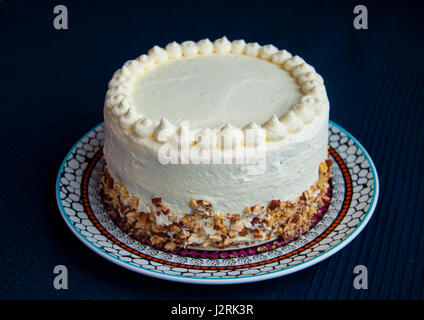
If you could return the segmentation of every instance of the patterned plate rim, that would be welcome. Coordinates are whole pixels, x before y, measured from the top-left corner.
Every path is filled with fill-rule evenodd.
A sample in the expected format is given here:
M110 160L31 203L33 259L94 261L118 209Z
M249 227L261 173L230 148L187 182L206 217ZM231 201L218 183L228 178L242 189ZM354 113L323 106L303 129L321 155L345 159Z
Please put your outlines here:
M61 179L66 162L71 156L74 151L88 135L105 124L103 122L94 127L79 139L70 150L65 157L60 166L56 180L56 199L63 219L72 232L82 243L95 252L109 261L132 271L156 278L186 283L205 284L225 284L244 283L260 281L274 278L289 274L305 269L322 261L328 258L342 249L352 241L365 227L374 213L378 201L379 193L379 184L377 171L371 158L363 146L347 131L339 125L329 120L330 125L334 127L346 135L359 149L364 156L369 165L373 178L373 195L367 211L357 226L341 241L335 245L331 246L323 252L304 262L290 266L280 270L271 271L264 274L221 278L199 278L191 276L187 276L168 274L152 270L135 265L114 256L102 249L92 242L78 230L68 216L63 205L60 195Z

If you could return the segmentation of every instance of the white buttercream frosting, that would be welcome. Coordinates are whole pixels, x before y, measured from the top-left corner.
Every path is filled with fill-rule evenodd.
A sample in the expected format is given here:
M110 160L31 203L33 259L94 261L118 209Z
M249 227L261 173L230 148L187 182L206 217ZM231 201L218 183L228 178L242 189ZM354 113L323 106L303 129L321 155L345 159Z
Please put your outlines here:
M124 87L120 85L111 89L115 89L114 90L110 90L108 91L106 96L105 107L109 110L110 110L115 106L120 104L122 100L126 99L127 97L126 93L126 89L121 89Z
M265 143L266 135L266 130L254 122L252 122L247 125L244 129L246 133L244 135L245 141L245 145L248 147L256 146L262 143Z
M123 99L120 103L114 106L113 105L112 111L113 115L118 116L119 116L123 115L127 113L129 109L133 107L133 104L131 100L129 99Z
M246 44L245 48L244 49L244 53L249 56L256 57L258 56L259 52L259 51L261 47L257 42L253 42L255 43L250 43Z
M323 84L324 82L322 78L318 73L314 72L306 72L308 73L301 74L301 75L297 77L297 80L300 85L302 85L306 82L311 80L315 80Z
M129 107L126 113L119 118L119 122L121 127L124 129L125 129L129 130L139 117L139 115L135 110L133 107Z
M213 43L215 52L219 54L228 53L231 51L231 42L225 37L213 41L215 42Z
M137 72L137 71L139 67L139 62L136 60L130 60L126 62L123 67L127 68L128 71L132 73Z
M265 45L259 49L259 53L260 57L264 59L268 59L274 54L278 52L278 50L275 46L271 45Z
M210 54L212 53L214 48L212 42L208 39L203 39L197 42L197 47L199 51L200 54Z
M105 101L105 157L111 176L147 205L152 194L162 197L165 205L178 215L187 213L187 204L190 199L204 199L212 203L215 211L220 212L241 213L246 205L266 205L271 199L293 200L317 181L318 175L318 166L327 156L327 138L329 105L322 77L301 58L271 45L248 44L243 40L230 41L225 37L212 41L204 39L197 42L187 41L180 44L173 42L163 47L155 46L147 54L126 62L124 66L113 75ZM248 164L233 164L164 165L158 161L158 151L169 141L187 133L183 121L188 121L193 134L189 134L188 147L209 150L214 154L221 150L249 148L245 145L247 129L263 133L252 143L257 145L266 140L266 168L262 174L248 175ZM178 147L184 146L184 141L177 140Z
M244 51L245 45L246 47L246 43L245 41L241 39L242 40L236 40L232 41L231 46L231 50L233 54L242 54Z
M126 93L130 91L130 87L129 84L124 83L115 86L109 89L106 94L106 99L108 100L112 97L118 94L121 94L126 95ZM116 101L110 101L111 103L115 104L118 102Z
M132 70L127 67L128 61L127 63L123 65L121 69L119 69L114 73L113 78L118 77L120 77L119 76L123 78L130 77L132 74Z
M174 134L175 130L175 128L166 118L162 118L159 124L156 128L153 133L153 136L157 142L164 143L169 141L170 137Z
M314 111L309 104L298 104L294 107L294 111L297 117L301 119L305 124L312 122L315 117L315 113Z
M142 118L137 121L134 125L133 130L136 136L142 138L151 137L155 128L154 123L151 119L146 118Z
M301 63L303 64L296 65L291 71L291 72L294 77L298 77L303 74L311 72L312 73L316 72L315 71L315 69L311 66L305 63Z
M184 56L188 57L192 57L198 54L198 49L196 43L193 41L186 41L181 44L182 51Z
M291 110L284 116L280 119L283 124L285 124L285 125L290 133L296 133L300 131L303 128L304 124L302 120L297 117L293 110Z
M325 160L327 156L328 108L327 112L323 112L299 132L295 134L290 134L283 139L267 145L266 154L266 169L262 174L252 175L246 175L246 164L217 164L209 165L205 164L189 165L173 164L163 165L158 160L158 150L160 146L151 139L147 138L135 141L128 136L120 133L121 129L110 113L106 112L105 117L105 146L104 153L110 174L117 181L123 184L133 194L140 198L149 200L152 194L162 197L164 204L180 217L189 210L187 205L190 199L204 199L212 203L215 212L242 213L246 205L267 205L269 201L274 199L287 200L294 200L304 191L317 182L319 163Z
M283 64L284 69L288 71L290 71L295 68L295 67L304 63L303 59L298 56L294 56L286 60Z
M221 128L219 137L218 142L218 144L225 149L232 148L234 148L240 145L243 139L243 135L242 131L238 128L235 127L230 124L226 124Z
M314 79L315 80L310 80L303 83L302 88L303 91L307 92L311 90L312 90L313 87L318 86L322 86L322 84L318 81Z
M167 61L168 59L168 55L166 51L162 48L158 46L154 46L153 48L149 50L148 55L152 58L153 58L156 63L163 63Z
M302 123L309 123L313 120L312 115L318 116L327 99L322 77L300 57L291 55L287 50L280 50L271 44L262 46L255 42L246 44L244 40L229 41L225 36L212 42L208 39L197 41L186 41L180 44L176 42L169 43L165 48L154 46L147 54L126 62L122 68L115 72L109 84L109 89L106 95L105 105L117 119L123 129L131 128L136 120L142 118L161 119L165 114L171 126L177 125L182 121L189 121L192 129L205 127L218 128L224 126L224 121L238 128L242 128L251 122L264 123L274 114L288 124L290 133L294 133L303 128ZM287 114L299 104L304 96L316 97L317 102L306 108L298 108L296 115L300 118L300 122ZM267 136L269 142L285 134L276 134L275 132ZM215 113L226 115L222 117L214 117ZM136 135L133 129L127 133Z
M129 77L128 77L121 75L117 74L119 75L114 75L110 81L108 85L109 88L113 88L113 87L126 83L130 80Z
M285 50L281 50L273 54L271 57L272 62L276 63L281 65L282 64L287 60L293 56L289 53L289 52Z
M169 58L179 58L182 56L182 52L181 45L174 41L174 42L168 44L165 49L166 49L167 53Z
M155 64L155 58L152 56L143 54L136 59L139 63L140 69L142 68L144 72L144 70L152 68Z
M288 131L285 125L279 121L278 117L274 114L268 121L264 123L262 127L266 130L267 135L267 139L270 141L276 141L284 139L288 134Z
M176 130L174 135L171 138L171 142L174 146L179 148L184 147L190 146L194 141L194 136L192 132L189 128L183 124L181 124Z
M318 116L320 114L324 104L326 103L326 100L322 100L322 95L321 97L310 95L305 95L300 99L300 103L306 105L308 105L313 112L315 113L315 116Z
M197 131L195 137L196 135L195 140L198 146L203 149L210 149L217 143L217 139L214 139L215 136L210 128L205 128Z
M208 127L213 129L222 127L227 121L240 129L252 121L262 123L268 119L272 114L283 115L298 102L302 95L301 89L294 78L280 67L268 61L243 55L213 54L215 55L198 55L192 58L174 59L158 67L152 72L147 72L138 78L134 83L131 96L137 110L146 117L158 119L165 115L168 120L175 125L184 120L189 122L192 129Z

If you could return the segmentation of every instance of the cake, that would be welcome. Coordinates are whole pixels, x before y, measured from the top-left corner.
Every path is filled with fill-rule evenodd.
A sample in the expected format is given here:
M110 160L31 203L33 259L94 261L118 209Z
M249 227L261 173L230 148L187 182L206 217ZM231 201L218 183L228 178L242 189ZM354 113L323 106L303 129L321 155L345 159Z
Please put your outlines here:
M113 76L109 83L104 106L104 127L105 131L104 156L106 163L100 185L106 210L124 231L136 238L171 251L181 247L212 249L223 249L255 245L279 238L292 239L311 229L319 207L328 202L331 173L331 161L328 156L328 130L329 104L323 79L315 70L300 57L270 45L261 45L240 40L230 41L224 37L212 42L208 39L197 41L173 42L163 47L155 46L140 57L126 62Z

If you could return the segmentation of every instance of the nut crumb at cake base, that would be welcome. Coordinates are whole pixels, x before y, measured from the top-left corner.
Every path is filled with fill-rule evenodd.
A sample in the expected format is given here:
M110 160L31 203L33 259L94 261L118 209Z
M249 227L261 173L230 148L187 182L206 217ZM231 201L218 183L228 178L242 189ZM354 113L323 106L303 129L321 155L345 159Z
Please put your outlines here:
M330 200L330 184L332 160L328 159L319 165L319 174L318 181L294 201L271 200L266 207L257 205L247 204L242 214L214 212L213 203L200 199L192 199L187 202L187 213L181 217L175 215L162 203L162 199L152 194L150 212L143 212L138 210L139 199L131 195L124 186L113 181L105 165L103 175L100 182L100 187L106 210L116 224L125 232L141 242L162 247L167 251L172 251L178 248L226 249L250 246L279 238L284 240L297 238L314 226L322 215L322 208L327 207ZM168 218L169 224L161 225L157 223L157 217L164 215Z

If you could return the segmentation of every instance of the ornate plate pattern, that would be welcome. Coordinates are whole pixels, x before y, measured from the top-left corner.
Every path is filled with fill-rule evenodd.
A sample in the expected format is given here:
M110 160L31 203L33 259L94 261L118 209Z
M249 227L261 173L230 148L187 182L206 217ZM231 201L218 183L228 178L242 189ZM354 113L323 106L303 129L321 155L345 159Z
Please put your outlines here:
M66 156L59 170L56 185L56 195L59 208L66 223L76 236L92 250L109 260L128 269L151 276L174 281L208 284L226 284L258 281L277 277L304 269L329 257L341 249L354 239L365 226L371 217L377 203L379 188L377 172L371 158L357 140L337 124L330 122L329 135L330 155L334 163L332 170L332 196L330 205L323 216L310 231L288 243L274 241L263 246L227 251L211 251L179 250L172 252L162 251L160 247L151 247L134 239L119 229L104 210L98 185L104 163L102 150L104 137L102 122L80 139Z

